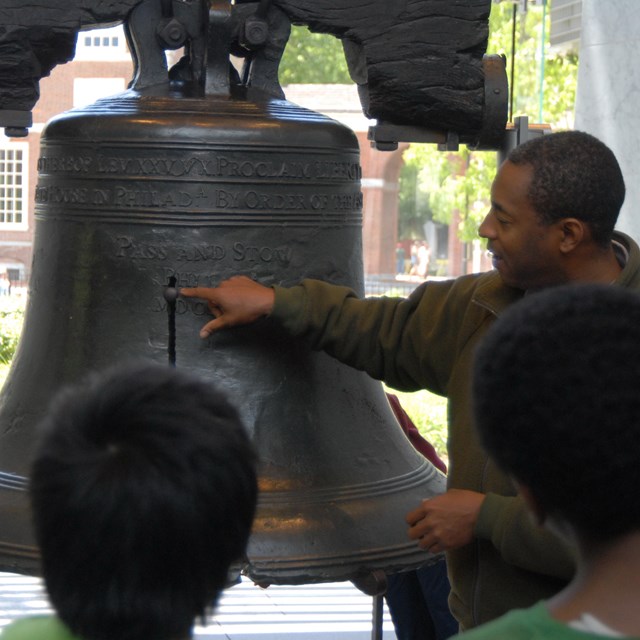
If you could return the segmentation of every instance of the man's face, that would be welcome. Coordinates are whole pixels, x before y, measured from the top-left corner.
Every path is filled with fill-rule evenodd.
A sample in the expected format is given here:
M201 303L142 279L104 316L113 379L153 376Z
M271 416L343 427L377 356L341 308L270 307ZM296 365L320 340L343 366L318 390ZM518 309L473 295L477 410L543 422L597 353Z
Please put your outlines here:
M487 248L493 255L493 265L507 285L525 290L541 288L563 282L564 278L558 262L560 255L557 248L560 235L557 223L550 225L543 223L529 201L528 193L534 169L529 165L515 165L506 160L500 168L492 185L491 194L492 207L479 228L479 235L487 240Z

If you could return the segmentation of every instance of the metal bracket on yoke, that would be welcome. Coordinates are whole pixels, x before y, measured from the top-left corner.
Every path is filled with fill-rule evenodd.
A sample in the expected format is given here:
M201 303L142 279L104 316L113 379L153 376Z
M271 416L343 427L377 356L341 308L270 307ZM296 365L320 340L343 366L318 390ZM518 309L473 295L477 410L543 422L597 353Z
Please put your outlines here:
M507 157L510 151L516 147L534 138L551 132L551 127L547 124L529 124L527 116L519 116L514 119L514 123L507 126L502 146L498 151L498 164L500 165Z
M5 135L8 137L26 137L28 134L28 128L32 126L33 122L32 113L27 111L0 109L0 127L5 127Z

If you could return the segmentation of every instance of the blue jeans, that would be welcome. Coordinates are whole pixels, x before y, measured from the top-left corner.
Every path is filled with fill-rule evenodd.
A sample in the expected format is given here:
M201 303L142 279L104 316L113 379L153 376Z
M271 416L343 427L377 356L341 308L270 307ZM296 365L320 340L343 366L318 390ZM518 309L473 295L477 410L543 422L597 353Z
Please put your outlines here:
M450 588L444 558L430 565L423 566L416 570L394 574L387 576L388 587L385 597L398 640L444 640L458 633L459 627L449 610L448 599Z

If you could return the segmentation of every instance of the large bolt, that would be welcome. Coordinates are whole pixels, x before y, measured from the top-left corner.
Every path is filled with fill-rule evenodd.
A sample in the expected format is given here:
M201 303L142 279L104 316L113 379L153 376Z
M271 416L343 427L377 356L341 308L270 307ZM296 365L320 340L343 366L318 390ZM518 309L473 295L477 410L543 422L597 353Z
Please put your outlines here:
M176 18L171 18L169 19L164 19L158 26L157 31L157 35L163 44L170 49L177 49L184 45L188 36L185 28Z
M245 48L251 50L258 48L264 45L267 39L268 33L268 25L265 19L254 16L249 16L246 20L243 27L243 36L241 40L241 45Z

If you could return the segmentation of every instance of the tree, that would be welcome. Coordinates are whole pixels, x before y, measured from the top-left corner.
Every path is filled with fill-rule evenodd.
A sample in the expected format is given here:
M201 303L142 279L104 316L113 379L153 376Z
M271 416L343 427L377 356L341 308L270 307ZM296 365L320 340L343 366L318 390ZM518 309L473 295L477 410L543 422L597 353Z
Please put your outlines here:
M401 171L402 188L399 192L398 209L398 237L405 239L419 239L424 237L423 224L428 220L433 219L433 213L429 204L429 194L423 189L420 174L423 167L419 160L413 152L413 148L409 148L403 155L404 164Z
M279 79L281 85L294 84L351 84L352 80L349 75L341 41L333 35L321 33L313 33L303 26L292 26L292 31L279 67Z
M424 145L412 145L403 156L404 162L400 177L400 225L410 221L413 233L406 235L407 227L399 226L399 238L416 238L415 229L421 229L426 221L431 220L445 224L450 224L454 210L459 212L460 220L458 232L460 239L467 241L477 238L477 227L486 210L486 204L489 200L489 188L496 170L496 154L487 152L477 153L464 148L457 152L443 153L432 147ZM416 207L413 213L410 208L413 202ZM412 199L406 196L406 192L413 195Z
M490 34L488 50L493 53L503 53L507 56L509 80L511 84L511 63L515 60L515 71L513 79L513 104L511 108L513 115L526 114L534 121L549 123L554 128L568 128L572 126L576 87L578 56L574 51L564 54L551 51L546 36L549 32L549 16L544 5L530 5L525 14L518 9L518 5L511 2L502 2L493 5L490 20ZM543 16L545 20L544 58L541 54L541 43L543 32ZM515 23L515 44L512 37ZM539 81L543 74L543 83Z

